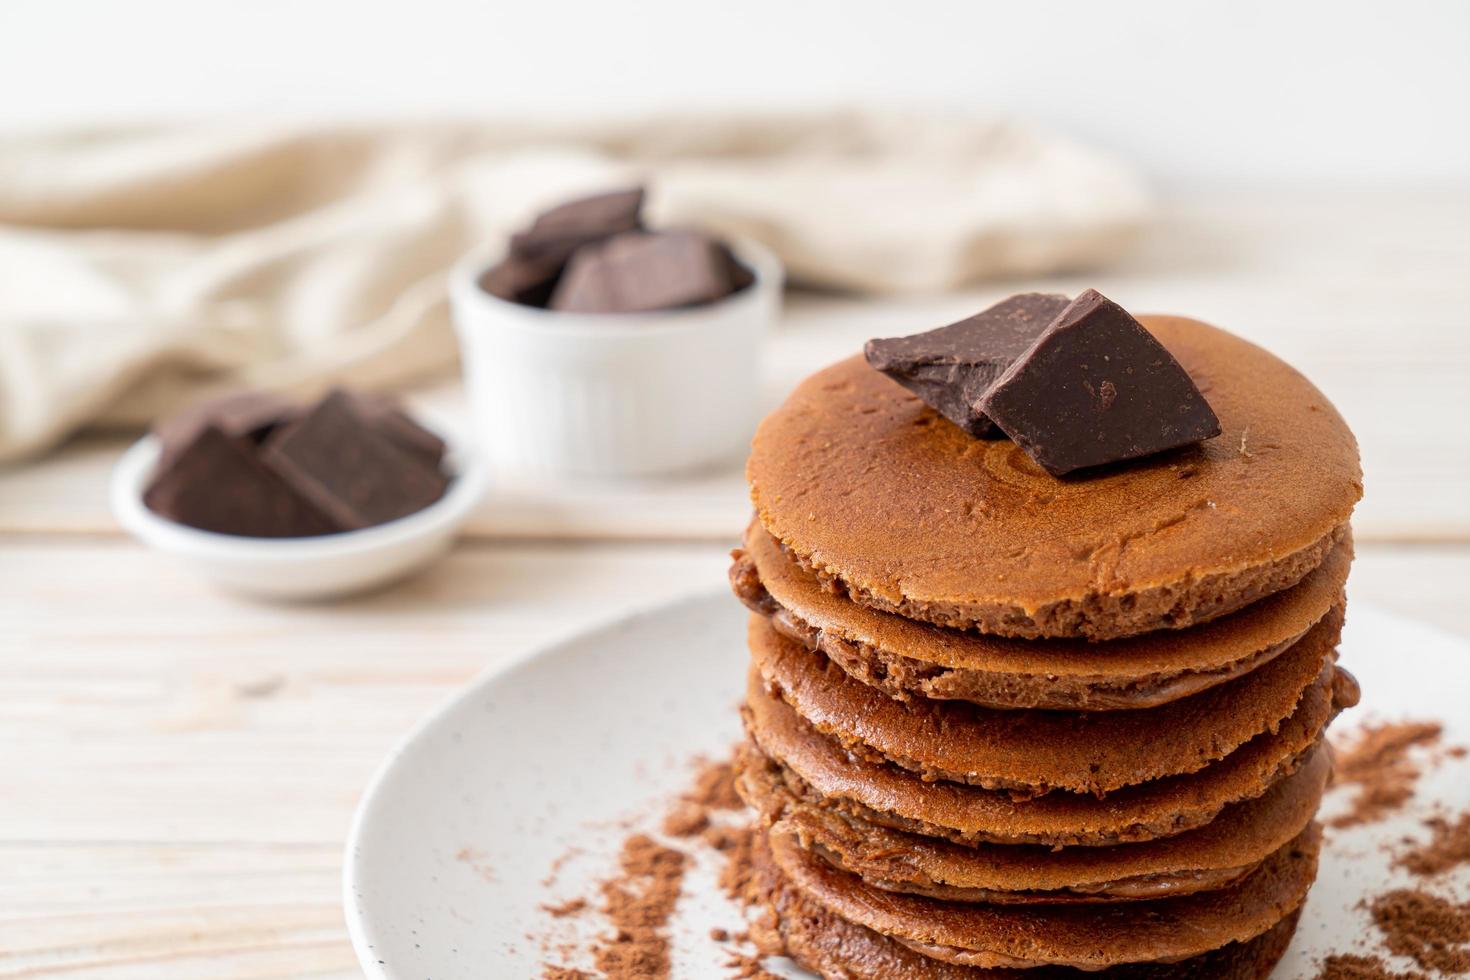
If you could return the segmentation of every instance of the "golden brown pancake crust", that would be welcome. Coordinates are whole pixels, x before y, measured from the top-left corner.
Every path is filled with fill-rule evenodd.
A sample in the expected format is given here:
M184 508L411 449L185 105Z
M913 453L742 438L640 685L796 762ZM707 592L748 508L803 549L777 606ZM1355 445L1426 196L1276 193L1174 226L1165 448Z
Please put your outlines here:
M1339 602L1353 556L1349 539L1300 583L1232 614L1186 631L1161 631L1099 644L1081 640L1017 640L939 627L871 609L825 589L757 524L752 524L729 574L736 593L749 608L769 616L777 630L825 654L853 677L899 699L962 700L988 707L1099 710L1148 708L1194 694L1257 668L1288 647Z
M772 856L784 879L805 897L839 917L905 943L933 958L985 967L1071 966L1084 969L1197 956L1232 942L1245 942L1268 931L1300 906L1315 876L1321 830L1314 824L1238 883L1227 888L1139 904L1119 904L1022 907L950 902L884 891L837 869L801 848L795 836L774 828L766 835Z
M1326 748L1318 748L1299 771L1273 785L1262 797L1227 806L1216 819L1199 829L1170 838L1115 847L1076 847L1057 850L1029 845L965 845L890 829L830 808L812 805L789 790L779 767L748 743L740 752L738 790L766 824L780 823L798 836L803 846L879 888L960 901L1029 904L1143 900L1223 887L1241 877L1305 829L1314 814L1331 767Z
M1029 797L1060 790L1103 796L1129 785L1199 771L1263 732L1275 731L1313 683L1329 691L1334 676L1331 662L1343 621L1340 609L1323 619L1287 651L1254 672L1189 698L1141 711L1093 713L995 710L960 702L899 702L853 679L823 656L777 633L766 618L753 613L748 626L752 662L772 692L788 703L813 728L874 761L889 761L929 778L960 782Z
M759 427L746 470L759 520L802 563L867 606L934 623L1008 636L1113 638L1203 622L1299 582L1342 539L1351 509L1362 494L1355 438L1327 399L1298 372L1257 346L1201 322L1156 315L1140 319L1190 373L1220 418L1223 435L1199 445L1078 478L1053 479L1012 442L975 440L856 356L808 377Z
M743 714L748 732L764 754L780 765L791 791L816 805L833 807L880 825L967 844L977 842L1102 846L1172 836L1207 824L1228 804L1261 796L1275 781L1297 770L1317 743L1323 729L1337 710L1331 688L1310 687L1296 710L1275 733L1263 734L1198 773L1161 779L1120 790L1101 801L1093 796L1062 792L1018 802L1009 793L949 782L925 782L909 771L859 758L808 726L789 706L767 693L757 675L752 677Z
M787 955L803 967L825 977L852 980L1112 980L1264 980L1288 947L1296 926L1299 910L1250 942L1229 944L1200 956L1173 963L1139 963L1089 973L1065 967L1040 967L1022 970L969 967L933 959L863 927L841 919L799 893L783 880L762 841L758 841L755 853L754 897L763 910L752 926L751 935L766 955Z

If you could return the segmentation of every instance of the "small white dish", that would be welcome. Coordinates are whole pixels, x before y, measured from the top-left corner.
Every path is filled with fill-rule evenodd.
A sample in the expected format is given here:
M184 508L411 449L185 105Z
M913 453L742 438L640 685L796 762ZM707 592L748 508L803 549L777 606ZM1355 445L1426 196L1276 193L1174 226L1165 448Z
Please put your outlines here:
M210 532L179 524L149 510L142 498L157 463L161 446L155 436L146 436L129 448L114 466L110 486L111 510L122 527L143 543L191 565L203 577L224 588L262 598L289 600L309 600L339 597L377 587L406 576L448 551L456 533L487 490L488 476L484 462L450 424L415 414L416 421L446 440L445 466L452 478L445 495L429 507L397 520L360 530L302 538L255 538Z
M718 301L698 306L641 313L605 314L568 313L515 304L487 293L478 283L486 270L501 257L502 248L472 253L451 273L451 307L477 439L497 472L529 476L634 477L691 470L743 456L758 418L762 348L779 312L783 273L776 255L752 241L731 241L732 252L756 277L749 287Z
M597 913L554 921L539 905L597 893L594 884L615 870L622 839L634 829L655 828L666 803L689 783L691 755L721 756L740 735L737 705L743 693L747 658L744 609L724 590L635 616L541 650L483 677L421 724L387 759L360 802L345 851L344 896L349 930L366 975L374 980L456 980L541 976L541 963L557 959L538 940L585 949L607 926ZM1469 744L1470 648L1465 641L1415 621L1354 604L1342 644L1341 661L1363 682L1363 704L1345 714L1333 732L1347 731L1371 719L1435 718L1444 722L1447 743ZM1332 833L1296 937L1273 976L1280 978L1314 977L1324 954L1351 949L1352 940L1373 927L1358 902L1389 883L1408 882L1379 845L1408 833L1419 837L1421 812L1411 808L1382 823ZM744 920L717 886L717 862L701 861L689 874L671 929L675 977L724 978L726 955L708 933L712 926L738 932ZM1419 800L1437 800L1452 813L1470 804L1470 759L1424 774ZM766 964L781 977L808 976L785 960ZM581 849L547 887L548 871L571 848ZM1346 802L1341 792L1330 794L1323 810L1330 815ZM1455 881L1470 885L1470 869L1462 869Z

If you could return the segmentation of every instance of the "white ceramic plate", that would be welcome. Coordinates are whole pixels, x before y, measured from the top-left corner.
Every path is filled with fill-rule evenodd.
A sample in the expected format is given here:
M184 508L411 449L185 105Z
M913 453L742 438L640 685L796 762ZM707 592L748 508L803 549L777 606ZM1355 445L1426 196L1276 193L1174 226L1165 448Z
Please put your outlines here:
M655 827L667 801L688 785L692 756L723 754L741 734L737 712L745 671L745 610L724 591L645 612L538 652L480 679L418 728L386 761L360 805L348 844L344 887L348 926L368 977L398 980L537 977L549 959L538 937L584 942L606 928L595 914L554 921L539 905L580 894L615 868L617 851L631 827ZM1435 629L1372 609L1354 606L1342 647L1342 660L1362 681L1365 702L1338 723L1344 729L1371 719L1438 717L1446 723L1446 740L1470 744L1470 645ZM1393 878L1380 842L1422 832L1417 815L1332 835L1301 928L1276 977L1315 976L1319 957L1372 930L1357 902ZM709 859L691 872L673 929L676 977L727 977L720 946L707 938L711 925L735 929L743 921L714 885L717 862ZM1458 809L1470 805L1470 762L1463 760L1434 769L1421 783L1420 799L1434 799ZM805 975L782 962L770 966L786 977ZM574 854L547 885L554 862ZM1345 801L1330 796L1324 812L1330 815Z

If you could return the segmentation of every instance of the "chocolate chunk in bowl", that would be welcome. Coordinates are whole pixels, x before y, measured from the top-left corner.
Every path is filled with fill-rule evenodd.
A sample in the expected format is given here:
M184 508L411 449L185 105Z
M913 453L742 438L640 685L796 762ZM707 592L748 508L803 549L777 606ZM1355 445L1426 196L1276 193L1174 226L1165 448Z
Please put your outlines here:
M247 440L229 435L217 425L207 424L182 446L175 447L145 493L143 502L152 511L178 523L215 533L253 537L301 537L329 534L343 529L331 516L301 496L269 467L263 464Z
M309 414L274 434L265 446L263 458L302 497L330 515L342 528L357 529L383 523L420 511L442 497L449 481L441 471L367 426L347 394L339 391L326 396Z
M559 264L565 263L576 249L620 233L642 228L641 212L645 197L644 188L637 187L602 193L566 202L538 215L530 227L511 236L510 254L518 259L550 261Z
M655 233L632 232L614 237L598 245L586 247L576 252L551 299L550 308L566 312L597 313L634 313L696 305L721 299L734 291L729 256L714 239L694 231L671 231Z

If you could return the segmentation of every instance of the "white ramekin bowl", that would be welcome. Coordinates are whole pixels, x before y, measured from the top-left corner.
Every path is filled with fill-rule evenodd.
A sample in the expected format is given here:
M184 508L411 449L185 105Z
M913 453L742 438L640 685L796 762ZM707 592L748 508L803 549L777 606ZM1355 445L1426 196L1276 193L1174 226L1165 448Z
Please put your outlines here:
M745 453L758 416L760 363L764 341L778 314L783 275L780 263L768 249L749 241L734 241L731 249L756 277L751 286L723 300L701 306L645 313L603 314L566 313L518 305L491 295L479 287L479 278L501 254L487 250L467 256L452 273L451 302L471 412L482 448L498 473L537 476L633 477L688 470L738 458Z
M110 504L117 521L138 540L191 566L200 576L226 589L262 598L281 600L310 600L335 598L381 586L416 571L447 551L455 536L487 488L487 467L471 446L446 423L415 415L415 419L442 437L449 448L444 463L453 478L444 496L422 511L381 525L337 534L298 538L256 538L215 533L179 524L152 512L143 502L143 495L157 462L160 448L156 437L146 436L127 450L114 467L110 488Z

